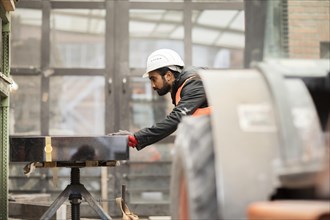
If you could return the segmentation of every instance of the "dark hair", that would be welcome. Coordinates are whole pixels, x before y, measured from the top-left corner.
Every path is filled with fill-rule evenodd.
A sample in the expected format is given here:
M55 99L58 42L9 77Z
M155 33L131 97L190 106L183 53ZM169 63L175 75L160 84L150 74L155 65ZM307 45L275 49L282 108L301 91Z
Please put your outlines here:
M174 71L167 67L161 67L161 68L154 70L160 73L159 74L162 76L166 76L164 75L169 71L171 71L175 78L177 78L177 77L180 73L178 71Z

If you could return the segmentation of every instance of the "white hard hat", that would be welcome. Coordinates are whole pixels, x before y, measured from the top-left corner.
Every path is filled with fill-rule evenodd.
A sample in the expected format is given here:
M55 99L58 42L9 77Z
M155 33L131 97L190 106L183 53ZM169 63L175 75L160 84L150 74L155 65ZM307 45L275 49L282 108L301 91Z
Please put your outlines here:
M159 49L150 54L147 60L147 66L146 71L143 75L143 79L144 78L148 77L148 73L159 68L164 67L168 67L171 69L175 68L175 66L177 66L184 67L184 63L178 53L170 49Z

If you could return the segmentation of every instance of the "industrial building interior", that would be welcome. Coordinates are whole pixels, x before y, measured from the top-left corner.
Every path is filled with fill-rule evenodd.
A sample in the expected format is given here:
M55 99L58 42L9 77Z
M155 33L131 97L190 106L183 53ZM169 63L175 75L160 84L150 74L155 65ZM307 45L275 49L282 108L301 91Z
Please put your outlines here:
M317 117L317 124L296 132L303 135L302 142L310 147L309 151L314 152L314 145L325 145L312 156L322 168L316 170L314 161L312 170L304 166L301 171L308 180L311 173L317 172L317 176L322 175L323 186L321 195L316 193L320 184L287 191L288 186L301 186L298 174L290 179L285 177L277 179L286 187L272 187L273 198L307 200L311 202L320 202L316 209L322 215L305 219L318 220L330 219L329 145L330 109L330 0L110 0L0 0L2 26L1 51L1 162L1 190L0 219L40 219L50 205L70 183L70 169L61 166L37 168L27 177L23 172L28 162L15 162L11 155L13 146L8 142L11 137L47 136L94 137L102 136L122 130L134 132L150 126L166 117L173 107L170 95L159 96L153 91L149 78L141 78L146 68L146 61L149 54L158 49L167 48L175 50L182 58L187 66L205 67L212 71L242 71L256 67L259 72L278 71L290 79L301 79L313 101L309 103ZM154 219L165 220L176 219L172 212L173 200L171 192L173 165L173 156L176 150L178 131L168 137L139 151L133 148L128 148L129 159L122 160L114 166L81 167L81 182L103 210L115 219L124 219L115 199L122 196L130 210L141 219ZM66 206L57 212L51 219L109 219L100 216L85 200L81 202L79 217L70 216L70 202L66 201ZM241 218L227 217L242 205L235 206L241 198L237 197L234 203L219 202L217 219L255 219L246 215ZM230 97L248 84L248 76L245 82L221 95L214 89L220 101L226 94L226 100L221 104L223 108L231 105ZM309 116L306 112L296 111L294 116L289 116L273 121L280 123L297 120L305 126ZM269 132L278 132L286 138L273 139L290 145L295 145L293 133L286 133L284 124ZM227 176L247 192L256 186L245 184L242 173L231 173L232 177L242 175L241 179ZM226 170L227 162L237 167L243 161L228 154L221 167ZM258 64L273 59L287 62L274 63ZM224 127L231 128L229 120L220 120ZM296 90L292 102L304 95ZM250 165L262 160L258 152ZM209 220L190 214L189 219ZM213 132L213 140L224 136ZM289 157L301 150L287 151ZM246 146L260 137L255 135L253 140L245 142ZM249 205L259 200L249 197ZM232 132L231 139L241 139ZM243 174L250 167L240 167ZM269 82L269 90L276 91ZM309 161L301 157L306 165ZM273 140L269 138L265 146ZM205 87L209 86L206 78Z

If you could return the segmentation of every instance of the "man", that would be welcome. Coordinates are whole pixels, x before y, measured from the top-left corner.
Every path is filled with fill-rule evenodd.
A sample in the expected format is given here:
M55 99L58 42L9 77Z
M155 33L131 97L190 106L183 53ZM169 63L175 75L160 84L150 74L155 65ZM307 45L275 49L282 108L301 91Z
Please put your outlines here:
M147 59L147 69L143 77L149 77L153 89L161 96L162 96L170 92L173 103L175 107L169 115L165 119L149 128L145 128L138 131L133 134L128 136L130 147L135 147L138 151L170 135L175 131L183 116L190 115L209 115L211 110L208 104L204 88L201 80L197 74L198 68L184 68L184 63L179 55L175 51L168 49L161 49L153 52Z

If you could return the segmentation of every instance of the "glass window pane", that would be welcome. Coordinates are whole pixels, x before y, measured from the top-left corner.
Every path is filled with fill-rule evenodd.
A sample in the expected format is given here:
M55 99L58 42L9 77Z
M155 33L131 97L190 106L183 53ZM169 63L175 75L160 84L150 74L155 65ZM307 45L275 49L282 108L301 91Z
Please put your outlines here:
M169 193L170 183L171 163L168 163L148 163L134 164L130 167L128 175L130 181L127 182L129 190L129 199L130 203L146 204L169 203L170 201L170 195ZM146 153L147 149L139 151L141 156L144 156L143 153ZM167 145L163 147L168 147Z
M245 15L244 11L241 11L235 18L231 23L230 25L230 29L239 30L244 31L245 29Z
M40 135L40 90L41 80L39 76L12 76L13 79L17 85L17 89L11 92L10 103L10 134L35 135Z
M194 43L201 44L211 44L215 42L221 33L221 31L212 30L205 28L195 27L197 28L193 28L193 30L192 34Z
M175 49L183 58L184 45L183 44L184 33L183 28L183 15L182 11L166 10L130 10L130 21L129 25L130 41L130 52L129 63L130 67L139 68L145 68L147 56L156 49L165 48Z
M74 76L65 76L61 77L52 77L50 83L50 135L104 135L105 131L104 129L105 119L105 99L104 94L105 88L104 77Z
M211 27L227 27L235 15L240 12L233 10L225 10L221 11L217 10L204 10L206 11L201 11L197 20L197 24L201 25L205 25Z
M134 149L130 149L130 161L138 163L129 167L129 176L141 176L127 183L130 190L129 198L131 203L160 203L169 202L169 191L163 189L168 189L170 181L170 172L171 164L170 162L172 157L171 153L174 146L174 143L156 143L147 147L142 151L137 151ZM170 101L170 96L168 95L160 97L156 92L152 90L149 79L138 77L130 77L130 82L131 93L130 106L131 112L129 121L130 125L130 131L136 131L145 127L149 127L158 121L163 120L173 107ZM156 183L151 184L149 176L156 177ZM143 163L145 162L154 162L152 163Z
M193 52L192 61L194 66L201 66L213 68L239 68L243 67L244 61L245 34L244 31L245 27L244 20L244 11L236 10L206 10L202 11L193 11L192 21L193 21L192 37L193 47Z
M168 113L172 110L173 106L171 100L170 95L160 97L156 92L152 90L149 80L145 78L139 77L130 77L131 96L130 103L130 107L131 111L129 121L129 131L138 131L139 129L152 126L155 123L160 121L164 119ZM161 148L164 150L160 150L159 146L165 145L163 144L156 143L155 145L149 146L143 155L135 151L135 150L131 152L130 160L140 160L147 161L156 160L155 158L159 158L157 160L169 160L170 158L169 152L171 148ZM155 150L155 146L157 146Z
M17 8L11 16L11 28L12 26L11 35L11 63L12 67L40 67L40 56L41 32L41 28L42 14L40 10L27 9L23 9Z
M51 16L51 66L56 67L63 67L67 68L72 67L99 68L105 68L105 50L104 52L105 44L105 10L67 9L53 10Z
M142 128L151 126L156 122L161 120L165 118L171 106L170 101L170 96L159 96L156 92L152 90L149 79L140 77L130 77L130 85L132 93L131 94L130 105L130 109L132 110L131 114L130 123L130 130L136 131Z
M245 38L244 35L240 34L233 33L227 32L223 34L220 39L217 40L216 44L220 46L228 47L239 48L244 48L245 42L244 43Z

